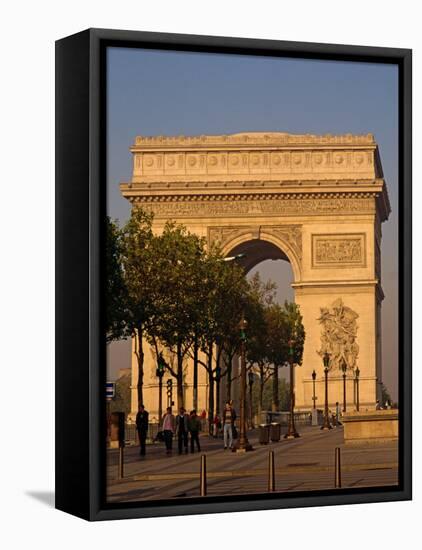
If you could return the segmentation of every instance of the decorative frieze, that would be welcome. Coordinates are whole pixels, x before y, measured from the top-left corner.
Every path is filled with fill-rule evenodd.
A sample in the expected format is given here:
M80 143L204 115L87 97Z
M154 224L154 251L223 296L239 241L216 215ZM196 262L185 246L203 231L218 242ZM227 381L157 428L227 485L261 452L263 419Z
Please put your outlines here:
M291 151L287 150L267 151L263 150L241 151L226 151L222 150L210 151L155 151L135 150L134 177L140 179L156 176L225 175L229 176L242 175L264 174L268 177L274 176L284 179L290 175L303 174L336 174L342 177L351 173L365 177L375 177L373 165L374 150L349 151L345 149L331 149L317 150L295 149Z
M357 234L344 234L312 235L312 268L322 267L326 268L349 267L366 267L366 243L365 234L361 233Z
M305 196L300 196L296 198L285 198L281 196L256 196L251 194L237 197L227 196L197 196L187 197L183 196L173 197L153 197L130 197L131 202L153 212L157 218L193 218L223 216L225 217L266 216L332 215L345 215L357 213L375 213L375 200L370 196L364 196L359 198L331 196L324 198Z

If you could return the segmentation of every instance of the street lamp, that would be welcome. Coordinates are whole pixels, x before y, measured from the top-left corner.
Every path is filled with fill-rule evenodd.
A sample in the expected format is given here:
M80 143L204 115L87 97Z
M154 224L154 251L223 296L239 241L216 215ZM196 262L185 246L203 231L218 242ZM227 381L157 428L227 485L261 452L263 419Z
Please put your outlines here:
M329 418L328 401L328 374L330 362L330 355L325 351L323 358L324 369L325 379L325 396L324 419L324 423L320 430L327 430L332 429Z
M294 391L294 346L295 342L291 339L288 343L289 347L289 354L290 376L290 413L288 430L284 437L286 439L291 439L300 437L299 433L296 431L294 417L294 400L295 396Z
M227 262L236 261L242 259L246 257L246 255L245 253L241 253L234 256L226 257L222 259L222 261Z
M316 400L315 389L316 373L315 368L312 373L313 389L313 398L312 396L313 404L313 408L315 411L316 407Z
M346 362L344 358L342 358L341 367L341 369L343 373L343 412L346 412L346 376L347 366Z
M159 384L158 389L159 387L158 404L158 410L159 426L161 425L162 413L162 380L164 375L165 369L165 363L162 355L161 352L158 356L157 360L157 364L156 375L157 376L159 380Z
M250 416L250 427L253 428L253 417L252 398L252 391L254 380L254 376L252 371L251 370L248 372L249 392L249 396Z
M233 448L233 452L246 452L254 449L247 439L246 430L246 413L245 409L246 395L246 356L245 358L246 351L245 347L246 341L246 330L247 322L243 317L240 326L241 352L241 374L240 381L241 385L240 390L240 423L239 436L236 444Z
M356 411L359 411L359 381L360 371L358 367L356 367L355 374L356 392Z

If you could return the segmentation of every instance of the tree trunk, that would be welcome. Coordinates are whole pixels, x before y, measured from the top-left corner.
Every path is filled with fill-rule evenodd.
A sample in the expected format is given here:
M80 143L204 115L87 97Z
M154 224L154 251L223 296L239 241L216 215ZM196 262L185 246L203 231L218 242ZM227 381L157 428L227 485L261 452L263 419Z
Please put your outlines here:
M195 334L194 346L193 369L193 407L196 411L198 407L198 341L196 336Z
M263 404L264 386L265 382L264 381L264 374L263 369L264 368L260 367L260 376L259 381L260 379L259 394L259 412L260 418L263 408Z
M274 366L273 383L273 385L272 390L273 388L272 397L272 411L275 412L279 411L279 370L278 366Z
M183 380L183 361L182 348L180 342L177 345L177 403L179 411L181 407L184 407L184 403Z
M212 432L212 428L214 417L214 380L212 368L212 352L213 348L211 343L209 349L208 356L207 361L208 359L208 368L207 366L209 385L209 400L208 413L209 431L210 435Z
M135 334L135 351L137 347L136 353L138 365L138 379L137 383L138 405L138 409L141 404L143 404L143 388L144 366L143 338L143 331L139 327Z
M233 356L228 357L227 368L227 376L226 397L226 401L230 401L232 398L232 368Z

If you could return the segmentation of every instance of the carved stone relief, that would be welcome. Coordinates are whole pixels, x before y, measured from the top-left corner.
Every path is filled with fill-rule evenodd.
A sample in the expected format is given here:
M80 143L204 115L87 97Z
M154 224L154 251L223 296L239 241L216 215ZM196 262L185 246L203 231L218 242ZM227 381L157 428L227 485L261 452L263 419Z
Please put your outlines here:
M321 348L317 352L322 358L326 352L330 355L330 361L329 366L330 370L340 369L344 359L347 369L354 369L357 365L357 359L359 352L359 347L356 342L358 326L356 321L359 315L349 307L345 306L341 298L339 298L332 303L331 307L320 308L321 316L317 319L322 326L321 337Z
M312 237L312 267L365 267L366 263L366 257L365 234L356 234L344 235L340 234L324 235L314 235Z
M302 257L302 232L301 225L282 225L278 226L248 226L212 227L208 228L208 244L217 243L223 248L228 243L237 237L247 234L252 234L253 238L260 239L263 232L271 234L283 241L288 243L295 253L299 261Z

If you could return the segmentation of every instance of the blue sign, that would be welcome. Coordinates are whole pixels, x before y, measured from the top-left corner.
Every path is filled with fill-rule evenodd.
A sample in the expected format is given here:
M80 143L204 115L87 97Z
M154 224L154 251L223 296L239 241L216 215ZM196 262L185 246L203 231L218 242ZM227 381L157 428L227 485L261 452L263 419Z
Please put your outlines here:
M113 382L107 382L106 385L106 398L109 399L113 399L115 396L115 383Z

